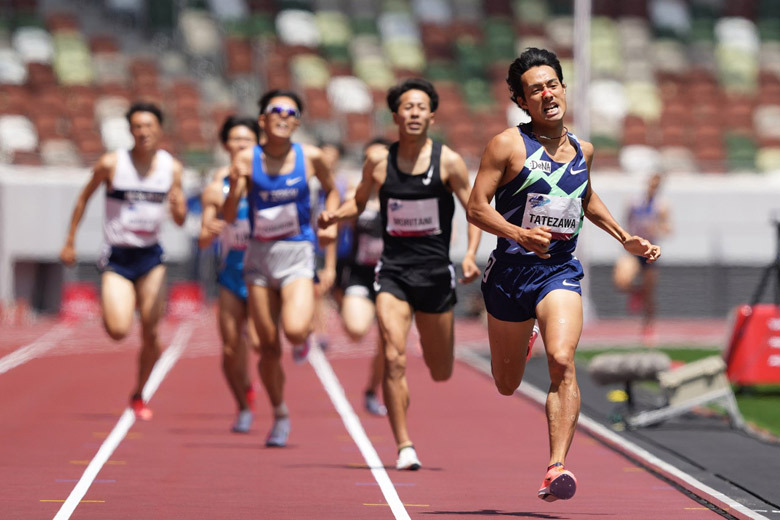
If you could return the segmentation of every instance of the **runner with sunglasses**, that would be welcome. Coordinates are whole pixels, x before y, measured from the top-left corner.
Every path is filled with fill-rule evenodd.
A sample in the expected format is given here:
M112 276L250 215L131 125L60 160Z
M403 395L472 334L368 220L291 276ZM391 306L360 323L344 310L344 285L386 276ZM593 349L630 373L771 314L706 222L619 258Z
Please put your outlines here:
M308 180L315 175L326 194L325 209L332 211L338 206L339 196L335 189L330 169L319 147L292 142L292 135L299 126L303 105L297 93L285 90L272 90L260 97L258 121L264 136L264 143L239 152L232 161L230 172L230 189L223 208L225 220L230 223L235 220L240 200L246 195L249 202L250 238L244 261L245 280L248 290L248 305L260 342L260 377L273 408L274 423L266 439L266 446L286 446L290 430L289 412L284 399L284 373L281 362L282 354L280 329L293 347L293 357L296 362L304 362L311 346L315 299L314 290L315 261L314 256L315 233L310 222L311 205ZM336 225L318 232L321 246L327 245L336 239Z
M213 180L204 190L201 197L203 210L201 228L198 243L200 248L208 248L218 238L220 264L217 279L219 285L218 312L219 330L223 345L222 364L223 373L238 407L238 414L231 430L237 433L249 433L253 417L251 408L254 395L248 365L249 349L258 349L256 332L252 326L247 327L247 289L243 279L244 256L249 236L249 221L248 202L245 197L240 200L236 221L228 226L221 216L222 206L229 189L228 166L217 170ZM221 143L232 159L236 154L257 144L260 133L258 122L254 119L229 116L224 122L219 135Z
M660 248L638 236L632 236L620 227L591 186L589 174L594 153L593 144L578 139L563 125L567 106L561 65L554 53L530 47L509 66L507 81L513 101L531 117L530 123L507 129L491 139L484 152L468 205L468 220L498 237L496 247L488 261L482 281L482 290L488 316L488 328L493 377L500 394L511 396L520 385L525 369L528 346L534 323L538 321L547 356L550 384L546 404L550 454L549 465L537 496L546 501L571 498L576 490L576 478L564 465L576 426L580 407L580 396L575 373L574 354L582 331L583 317L580 280L583 276L582 266L573 253L585 217L619 241L628 252L654 262L660 255Z
M398 451L397 470L416 470L422 466L407 430L407 410L410 400L406 377L406 344L413 320L416 324L425 362L434 381L446 381L451 377L454 363L454 314L456 277L449 253L455 197L465 208L470 194L468 171L462 157L448 147L432 140L428 135L438 104L438 95L429 81L415 78L407 80L388 91L387 101L399 134L399 140L386 149L378 149L369 155L364 164L362 178L352 199L346 201L334 212L322 212L318 225L325 228L340 220L353 219L363 212L372 194L378 192L383 232L383 250L375 271L376 309L385 359L383 395ZM463 283L473 281L479 274L475 258L481 232L469 224L467 251L462 263Z

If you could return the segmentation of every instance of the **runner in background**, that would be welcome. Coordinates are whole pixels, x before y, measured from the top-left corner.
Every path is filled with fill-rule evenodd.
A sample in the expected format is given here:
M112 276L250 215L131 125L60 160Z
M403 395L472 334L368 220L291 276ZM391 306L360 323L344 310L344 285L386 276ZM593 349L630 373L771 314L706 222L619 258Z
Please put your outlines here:
M454 315L456 276L449 255L455 197L465 208L470 194L468 171L462 157L448 147L427 137L438 106L438 96L431 82L413 77L388 90L387 101L398 129L399 140L385 150L379 149L368 156L354 198L346 201L335 211L324 211L319 218L320 227L325 228L337 222L356 218L364 211L372 194L378 192L383 230L383 251L375 272L376 309L385 360L383 395L398 451L396 469L417 471L421 465L407 428L407 411L410 399L406 376L406 345L412 322L416 323L426 365L434 381L446 381L451 377L454 363ZM470 224L467 251L462 262L463 282L473 281L479 274L475 258L481 232Z
M629 313L642 312L642 340L648 346L655 344L655 323L657 304L656 298L658 278L658 267L642 256L623 255L616 262L613 273L613 280L618 289L629 294L628 301ZM655 173L648 178L645 192L641 197L631 202L628 208L626 217L628 232L645 238L654 243L672 232L669 206L658 196L663 180L663 174Z
M376 313L375 305L376 295L373 285L375 270L383 249L382 228L379 200L374 192L369 198L363 211L356 220L339 222L339 240L340 248L343 242L348 250L346 256L338 258L337 269L337 283L334 289L334 296L339 305L341 318L345 329L352 341L359 341L370 331L375 319ZM380 339L371 362L367 384L364 393L364 409L375 416L385 416L387 412L378 395L384 368L384 358ZM374 138L364 148L364 162L368 156L387 149L392 141L382 138ZM345 194L345 199L354 198L355 186L350 185ZM348 240L341 239L348 236Z
M260 376L269 398L273 411L274 423L266 439L266 446L286 446L290 431L289 411L284 399L285 376L282 366L282 346L279 329L293 346L293 359L300 363L306 360L311 344L315 301L314 290L315 263L314 248L315 233L311 225L311 205L309 181L315 174L326 194L326 211L333 211L338 205L338 194L334 187L331 171L319 147L294 142L291 137L299 125L303 107L300 98L295 92L277 89L266 93L260 98L258 120L265 143L237 153L230 168L230 188L223 210L225 220L231 224L236 219L241 198L247 196L249 203L250 238L245 257L244 277L248 290L248 302L251 319L257 330L260 343ZM321 246L336 240L336 225L318 232Z
M169 211L176 225L183 226L186 216L186 203L182 188L182 164L159 147L162 131L163 114L156 105L148 103L133 103L126 115L134 141L133 149L109 152L100 157L93 169L92 176L76 201L65 243L60 253L60 260L69 267L76 262L75 236L89 199L102 184L106 187L104 230L104 244L98 264L101 275L101 303L104 326L110 337L116 341L125 338L131 328L135 311L140 313L142 346L139 353L137 383L131 397L131 406L139 420L149 420L153 415L141 396L144 386L161 354L158 326L165 309L166 268L163 262L163 251L159 243L160 228Z
M212 181L202 192L202 221L198 244L201 249L211 246L217 238L220 262L217 278L219 287L218 306L218 322L222 345L222 371L238 407L238 414L231 430L238 433L247 433L251 428L254 396L248 364L249 350L259 350L256 329L251 326L247 327L247 289L243 279L244 256L249 238L248 202L245 197L239 201L238 212L235 222L228 225L222 218L222 207L229 188L229 166L217 170ZM258 142L260 130L256 119L230 116L224 122L219 133L220 141L232 160L242 150L254 147Z

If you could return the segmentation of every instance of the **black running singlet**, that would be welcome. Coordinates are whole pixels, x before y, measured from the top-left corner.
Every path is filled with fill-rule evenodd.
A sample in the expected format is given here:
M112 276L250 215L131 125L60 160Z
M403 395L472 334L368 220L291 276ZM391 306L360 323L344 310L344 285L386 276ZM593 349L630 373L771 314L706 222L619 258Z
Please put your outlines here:
M398 142L392 144L389 149L386 178L379 191L380 209L382 219L384 247L381 262L385 265L400 265L409 266L443 262L449 264L449 251L454 211L454 196L442 182L440 167L442 144L432 142L431 163L426 173L413 175L400 171L397 165Z

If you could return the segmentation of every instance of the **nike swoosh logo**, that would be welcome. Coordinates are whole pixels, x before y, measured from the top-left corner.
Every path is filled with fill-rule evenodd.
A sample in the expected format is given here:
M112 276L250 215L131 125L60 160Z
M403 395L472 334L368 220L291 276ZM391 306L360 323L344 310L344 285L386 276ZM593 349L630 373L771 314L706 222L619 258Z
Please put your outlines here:
M432 179L433 167L431 166L428 171L426 177L422 179L423 186L424 185L428 185L430 184Z
M579 284L575 283L574 284L570 283L566 283L569 281L565 280L561 283L565 286L570 287L579 287Z
M572 175L576 175L585 171L587 170L584 168L582 169L576 170L572 169L571 172Z
M296 178L291 179L287 179L286 178L285 183L287 186L291 186L297 183L303 179L299 177Z

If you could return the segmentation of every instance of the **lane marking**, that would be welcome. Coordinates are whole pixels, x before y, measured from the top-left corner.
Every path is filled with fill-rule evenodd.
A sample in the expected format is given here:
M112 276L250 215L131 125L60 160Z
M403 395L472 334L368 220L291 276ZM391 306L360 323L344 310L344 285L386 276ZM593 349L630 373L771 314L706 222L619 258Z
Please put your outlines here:
M104 463L107 465L126 465L126 461L118 460L109 460ZM72 460L68 462L73 465L86 465L91 461L85 460Z
M402 504L406 507L430 507L430 505L426 504ZM367 506L388 506L391 504L377 503L365 503L362 505Z
M4 373L33 359L40 356L57 345L59 341L63 340L73 333L74 328L68 324L61 323L54 326L42 336L33 342L10 353L0 359L0 374Z
M701 482L692 476L666 462L630 441L621 437L614 432L580 412L578 425L591 434L603 440L607 443L641 460L646 464L704 500L711 502L715 500L714 505L727 511L735 511L753 520L769 520L768 518L750 509L724 494ZM471 349L461 349L459 352L456 346L457 357L476 369L491 377L490 361L484 358ZM546 404L547 394L527 381L523 381L515 393L521 394L542 406Z
M105 503L105 500L81 500L80 503ZM63 499L41 499L40 502L65 502L65 500Z
M349 433L358 447L381 490L387 503L391 509L396 519L411 520L377 453L367 435L358 417L346 397L344 390L331 366L319 348L312 348L309 354L309 360Z
M54 518L54 520L68 520L79 503L80 503L99 472L127 434L135 421L135 415L130 407L124 410L117 423L100 447L98 451L85 470L82 476ZM146 403L150 400L163 380L182 354L193 331L195 321L188 321L179 326L171 343L155 364L149 377L142 391L142 396Z

